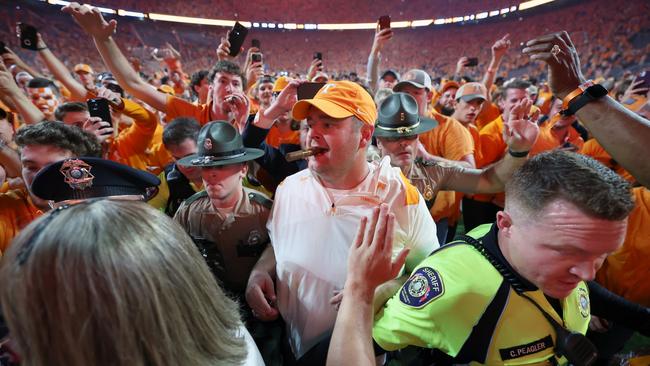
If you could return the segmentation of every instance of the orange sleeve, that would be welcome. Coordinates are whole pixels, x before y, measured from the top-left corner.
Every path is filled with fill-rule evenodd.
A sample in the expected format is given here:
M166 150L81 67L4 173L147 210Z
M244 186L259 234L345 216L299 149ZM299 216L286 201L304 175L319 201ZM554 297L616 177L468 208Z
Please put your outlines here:
M158 126L158 120L156 114L149 111L135 102L127 99L123 99L124 103L123 113L128 116L134 119L134 123L121 133L115 140L113 144L118 153L121 158L126 159L134 155L145 153L150 144Z
M479 145L481 150L481 154L482 165L477 167L484 166L495 162L501 158L507 146L503 140L500 121L500 117L486 125L479 133Z
M0 195L0 252L5 252L9 246L14 237L18 234L20 230L26 226L32 221L42 214L35 206L31 205L27 197L27 193L23 190L11 190L8 192Z
M633 189L636 206L628 218L628 226L625 240L622 247L614 253L608 256L603 265L596 275L596 281L613 292L629 300L645 306L650 306L650 281L646 281L650 276L650 267L647 263L647 258L650 258L650 209L650 191L644 187L638 187Z
M166 113L167 122L177 117L191 117L196 119L201 126L211 121L210 120L209 105L205 104L195 105L183 99L173 96L167 96Z

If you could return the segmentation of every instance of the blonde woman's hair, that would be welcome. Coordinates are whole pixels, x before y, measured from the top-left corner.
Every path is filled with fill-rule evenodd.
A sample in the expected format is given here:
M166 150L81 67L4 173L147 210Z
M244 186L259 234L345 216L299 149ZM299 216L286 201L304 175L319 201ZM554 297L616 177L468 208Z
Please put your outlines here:
M140 202L102 200L79 204L45 216L29 225L15 240L0 264L0 275L3 283L0 292L0 301L12 337L17 345L26 365L69 365L76 366L99 365L190 365L241 364L246 356L245 340L237 336L241 323L236 304L224 295L196 248L180 226L160 212Z

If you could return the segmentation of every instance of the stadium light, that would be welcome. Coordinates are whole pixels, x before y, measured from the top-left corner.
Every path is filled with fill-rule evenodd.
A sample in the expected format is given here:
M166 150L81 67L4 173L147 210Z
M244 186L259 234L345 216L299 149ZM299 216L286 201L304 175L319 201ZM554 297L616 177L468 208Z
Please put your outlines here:
M47 1L49 4L65 6L70 4L71 3L67 1L57 0L47 0Z
M286 29L294 30L297 29L297 24L295 23L285 23L284 26L285 30Z
M529 0L531 1L526 1L519 4L519 11L524 10L535 7L554 1L555 0Z
M476 19L484 19L488 17L488 12L483 12L476 14Z
M124 10L122 9L118 9L117 11L117 15L122 16L127 16L139 18L143 18L146 17L146 14L140 12L136 12Z
M316 29L323 30L350 30L371 29L376 29L376 23L333 23L331 24L318 24ZM391 28L395 28L394 23L391 23ZM308 29L307 27L304 28ZM404 22L399 22L402 23Z
M500 10L500 14L505 14L509 12L510 11L509 8L505 8Z
M207 18L199 18L179 16L168 15L155 13L149 13L149 18L153 20L157 20L173 22L185 23L205 25L211 25L228 27L232 27L236 22L232 20L206 19Z
M499 10L493 10L495 11L490 11L489 14L490 17L499 15Z
M435 19L434 22L435 25L441 25L445 24L445 19L443 18L438 18L440 19Z
M425 20L415 20L411 22L411 27L418 27L427 26L431 25L434 21L433 19L427 19Z

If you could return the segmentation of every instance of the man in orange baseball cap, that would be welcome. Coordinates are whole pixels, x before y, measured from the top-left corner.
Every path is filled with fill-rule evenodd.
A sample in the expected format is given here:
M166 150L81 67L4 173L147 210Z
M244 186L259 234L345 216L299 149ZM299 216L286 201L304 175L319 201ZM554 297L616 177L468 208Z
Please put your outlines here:
M292 357L302 364L319 364L325 359L326 345L319 344L334 327L337 304L342 298L333 291L343 289L347 271L348 249L354 238L362 218L372 216L374 209L383 204L394 217L394 246L395 256L405 248L410 248L406 261L406 274L438 246L435 225L420 194L396 168L391 167L389 156L373 164L366 161L366 151L371 142L377 117L377 111L372 97L358 84L348 81L336 81L325 84L312 99L301 100L292 105L299 82L294 81L289 84L263 116L258 115L257 122L263 122L291 108L294 120L306 120L305 146L318 152L308 158L308 168L286 178L277 190L272 214L267 225L271 243L252 271L247 290L247 301L256 317L269 322L281 315L287 325L290 349L285 355L290 361ZM388 295L374 300L381 304L398 289L398 282L390 281L380 293ZM276 276L276 287L272 285L272 276Z
M82 85L87 86L93 86L95 77L94 72L91 66L87 64L80 64L75 65L73 70L78 77Z

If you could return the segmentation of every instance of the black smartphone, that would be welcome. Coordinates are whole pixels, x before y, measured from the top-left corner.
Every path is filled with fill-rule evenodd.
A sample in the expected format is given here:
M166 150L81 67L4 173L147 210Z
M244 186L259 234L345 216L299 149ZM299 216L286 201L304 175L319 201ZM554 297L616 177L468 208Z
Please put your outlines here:
M19 23L21 47L27 49L33 50L37 50L37 29L33 26L23 23Z
M468 62L464 65L467 67L473 67L478 66L478 58L476 57L471 57L473 58L468 58Z
M261 51L261 44L259 40L257 39L252 39L251 43L251 47L260 49Z
M297 89L297 96L298 100L312 99L317 93L326 83L316 83L308 82L299 85Z
M637 81L642 80L643 80L643 83L642 83L635 88L641 88L650 89L650 71L646 70L645 70L638 74L636 78ZM644 91L636 92L636 94L641 95L645 95L648 93L648 89Z
M87 100L87 105L89 113L91 117L99 117L103 121L110 123L112 127L112 122L108 100L103 98L95 98Z
M0 41L0 54L4 54L8 52L7 51L6 46L4 42Z
M238 22L236 22L232 29L228 32L228 40L230 44L230 51L229 55L234 57L238 55L244 42L248 32L248 29L242 25Z
M317 59L322 61L322 53L320 52L315 52L314 55L314 57L312 58Z
M252 53L251 58L252 56L252 62L262 62L262 54L260 53Z
M391 17L388 15L384 15L379 18L379 29L382 30L386 29L391 28Z

